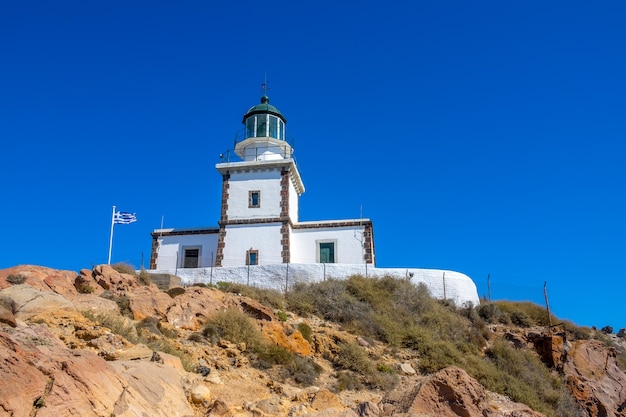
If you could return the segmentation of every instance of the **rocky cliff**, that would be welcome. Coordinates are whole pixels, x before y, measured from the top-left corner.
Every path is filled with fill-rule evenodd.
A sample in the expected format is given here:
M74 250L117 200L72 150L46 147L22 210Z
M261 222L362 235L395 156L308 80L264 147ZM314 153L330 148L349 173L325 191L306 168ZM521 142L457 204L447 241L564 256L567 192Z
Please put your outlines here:
M35 266L20 266L0 271L0 416L319 416L388 416L539 417L545 415L487 389L457 365L426 374L418 372L420 356L410 349L394 349L343 330L339 325L312 316L304 317L270 308L251 298L206 287L173 288L166 292L132 274L121 273L104 264L78 273ZM596 340L569 340L573 337L545 329L492 326L485 331L501 336L517 349L524 349L542 358L549 369L566 380L579 416L626 416L626 374L618 365L616 350ZM331 361L339 346L353 343L378 360L381 375L394 375L393 384L361 386L354 381L344 380ZM234 318L239 312L249 318L269 349L252 354L252 342L235 342L213 332L207 323L226 312ZM274 360L289 351L297 359L294 366L278 368L262 356L272 351Z

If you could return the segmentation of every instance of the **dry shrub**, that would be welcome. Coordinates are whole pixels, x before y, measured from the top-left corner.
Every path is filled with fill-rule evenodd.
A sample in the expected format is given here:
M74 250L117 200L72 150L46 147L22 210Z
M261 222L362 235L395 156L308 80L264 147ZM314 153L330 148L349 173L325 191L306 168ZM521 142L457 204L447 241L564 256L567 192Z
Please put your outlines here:
M89 319L97 323L101 326L109 328L111 332L123 337L131 343L136 344L140 343L144 344L154 351L158 351L170 354L179 357L184 368L187 372L192 372L194 368L192 357L174 341L161 337L154 333L147 334L138 330L131 320L116 314L106 313L96 313L85 311L81 313ZM158 328L160 324L154 324L154 321L159 319L145 319L145 327L138 323L140 329L152 326Z
M339 351L333 360L335 366L344 371L351 371L359 375L363 382L370 387L385 390L389 390L398 383L398 377L390 368L378 366L371 360L365 350L355 343L343 343L339 345Z
M173 287L175 288L171 288L165 292L172 298L176 298L175 297L183 294L187 291L184 288L180 287Z
M143 285L148 286L153 282L149 273L146 269L142 267L140 273L136 276L138 277L138 281Z
M256 324L253 320L240 310L233 308L219 312L209 318L207 321L203 331L204 336L209 338L214 337L223 338L234 343L245 343L248 348L254 351L259 350L263 345L263 341L261 333Z
M77 289L78 292L82 294L90 294L94 292L94 288L88 283L86 282L82 282Z
M136 270L134 266L127 263L119 262L121 263L116 263L110 266L114 269L114 270L120 273L123 273L131 275L136 276Z
M26 281L26 277L20 274L11 274L7 276L6 281L11 284L13 285L17 285L22 284Z
M260 288L237 283L225 282L220 281L216 284L217 288L223 291L242 295L256 300L265 305L274 309L285 309L285 299L282 293L276 290Z

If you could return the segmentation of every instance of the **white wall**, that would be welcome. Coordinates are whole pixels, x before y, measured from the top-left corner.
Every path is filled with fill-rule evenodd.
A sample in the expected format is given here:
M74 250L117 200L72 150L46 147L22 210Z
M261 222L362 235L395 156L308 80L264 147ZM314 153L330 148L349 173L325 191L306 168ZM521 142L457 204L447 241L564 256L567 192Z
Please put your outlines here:
M187 286L196 283L215 284L220 281L227 282L235 282L265 288L283 291L297 283L308 283L319 282L329 278L338 279L346 279L355 274L371 277L388 275L410 280L414 284L424 283L432 296L438 299L446 298L454 301L458 307L470 302L474 305L479 305L480 301L475 283L467 275L453 271L430 269L408 268L376 268L362 264L357 265L341 264L278 264L269 265L210 268L184 269L176 271L172 270L150 270L151 273L177 273L183 285Z
M218 233L211 234L182 235L172 236L164 236L157 239L159 244L157 262L157 269L174 269L178 266L181 267L184 254L183 249L186 247L195 247L200 246L200 257L199 261L200 267L206 267L211 266L211 255L213 252L213 260L215 259L217 247Z
M231 173L229 181L229 194L227 215L229 220L259 218L278 217L280 214L280 181L281 175L279 169L273 168L264 171L239 172ZM254 191L256 190L260 191L260 207L256 208L248 208L249 191Z
M290 218L293 223L297 223L299 214L299 196L290 177L289 186L289 214Z
M225 245L223 254L224 256L222 266L236 266L245 265L246 257L246 252L251 249L259 250L259 265L282 263L281 227L281 223L270 223L266 224L246 225L231 225L226 227Z
M293 229L291 237L291 261L295 263L315 263L320 261L317 256L318 246L318 241L336 241L335 246L335 263L356 264L364 263L363 255L362 234L364 230L364 226L355 226L353 227L334 227L310 229Z

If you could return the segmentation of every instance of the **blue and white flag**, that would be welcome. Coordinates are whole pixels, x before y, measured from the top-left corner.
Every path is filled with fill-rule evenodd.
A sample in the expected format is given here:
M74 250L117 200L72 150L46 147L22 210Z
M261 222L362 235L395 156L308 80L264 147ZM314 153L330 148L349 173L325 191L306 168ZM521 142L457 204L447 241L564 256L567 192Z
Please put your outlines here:
M136 214L134 213L122 212L116 211L114 215L114 223L117 224L129 224L137 221Z

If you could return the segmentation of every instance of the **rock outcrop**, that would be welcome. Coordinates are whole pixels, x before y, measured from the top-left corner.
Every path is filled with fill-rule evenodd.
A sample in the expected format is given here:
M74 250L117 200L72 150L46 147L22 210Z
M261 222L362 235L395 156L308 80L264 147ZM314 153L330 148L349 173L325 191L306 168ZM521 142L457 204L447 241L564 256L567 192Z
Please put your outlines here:
M574 342L568 352L566 361L563 368L566 376L568 385L577 400L590 416L626 417L626 373L617 365L614 351L608 349L599 342L594 340L583 340Z
M20 266L0 271L0 417L61 416L213 416L246 417L286 416L299 417L544 417L541 413L489 391L462 369L452 366L427 376L419 373L418 360L413 351L390 351L378 342L346 332L337 325L317 318L299 318L292 314L279 313L255 300L205 287L178 288L165 292L131 274L120 273L107 264L77 273L34 266ZM570 389L588 417L626 417L626 375L618 365L615 353L599 342L591 340L569 342L563 335L532 329L503 329L503 336L515 349L530 349L538 353L546 365L565 375ZM286 371L251 366L256 359L246 344L217 338L212 344L201 332L206 323L215 313L237 308L252 319L266 342L279 353L283 349L314 362L321 374L316 386L300 387ZM354 343L394 372L400 383L387 392L371 389L337 390L337 371L327 359L337 354L345 343Z
M462 369L455 367L449 367L438 372L416 384L411 390L397 389L387 394L380 403L379 407L381 416L420 416L427 417L431 416L444 417L471 416L498 417L546 417L542 414L534 411L525 405L508 401L503 401L502 397L489 392Z

